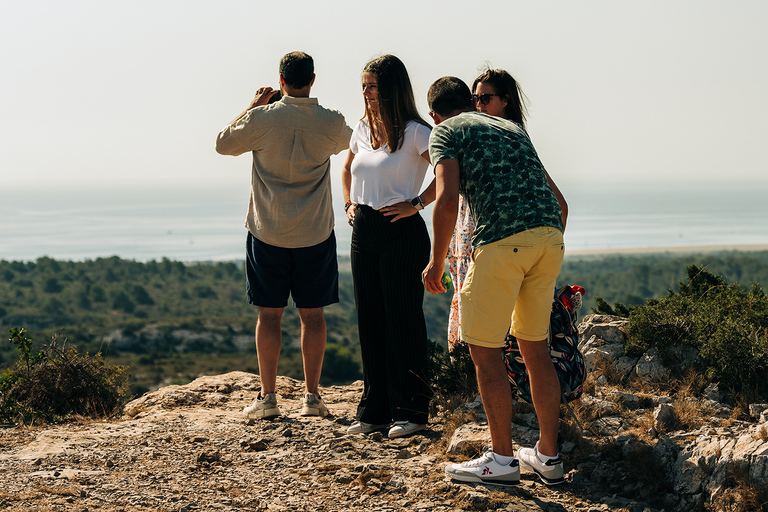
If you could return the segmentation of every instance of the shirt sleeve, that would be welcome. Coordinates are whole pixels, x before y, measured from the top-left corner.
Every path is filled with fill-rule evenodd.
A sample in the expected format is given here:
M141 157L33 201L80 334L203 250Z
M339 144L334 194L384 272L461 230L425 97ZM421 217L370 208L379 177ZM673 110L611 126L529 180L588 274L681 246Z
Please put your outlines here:
M358 122L351 134L351 138L349 143L349 147L350 151L354 154L358 154L359 150L359 141L361 137L365 136L365 125L362 120Z
M439 161L446 159L458 159L458 157L450 130L443 126L437 125L431 132L429 139L429 152L432 165L436 166Z
M351 138L353 131L347 124L343 117L342 118L338 144L334 153L334 154L338 154L343 151L349 148L351 143Z
M259 142L265 131L260 129L257 121L258 115L258 107L251 110L238 120L233 122L228 126L219 132L216 143L216 150L219 154L237 156L248 151L257 151L259 147Z
M429 149L429 142L430 138L431 128L420 123L414 122L415 128L414 143L415 141L415 148L417 151L418 155L420 155Z

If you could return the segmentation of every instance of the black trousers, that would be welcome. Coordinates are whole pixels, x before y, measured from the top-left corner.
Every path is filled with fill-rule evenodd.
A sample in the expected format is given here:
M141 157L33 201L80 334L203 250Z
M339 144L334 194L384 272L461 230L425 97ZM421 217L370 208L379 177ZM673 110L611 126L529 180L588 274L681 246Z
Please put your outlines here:
M364 375L364 391L357 413L357 419L366 423L381 424L404 420L420 423L427 423L430 389L427 380L427 333L422 307L424 292L421 275L429 260L430 242L425 223L419 214L393 222L378 211L366 206L357 206L351 243L351 265L353 277Z

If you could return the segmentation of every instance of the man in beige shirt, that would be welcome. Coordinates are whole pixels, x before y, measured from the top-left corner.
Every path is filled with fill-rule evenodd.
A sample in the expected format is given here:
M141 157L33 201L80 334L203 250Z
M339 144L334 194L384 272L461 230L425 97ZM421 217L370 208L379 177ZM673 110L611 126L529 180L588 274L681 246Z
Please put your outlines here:
M216 145L217 153L236 156L251 150L253 157L250 200L245 225L248 230L246 269L248 302L259 308L255 334L262 388L256 400L243 411L247 418L272 418L280 415L275 392L278 362L281 345L281 320L289 295L298 309L301 322L302 346L306 389L301 414L305 416L325 416L329 413L318 390L327 335L323 307L338 302L338 271L330 179L330 156L347 149L352 131L340 112L320 106L316 98L308 97L315 79L313 59L303 52L292 52L282 58L280 64L280 92L268 87L260 88L246 110L218 134Z

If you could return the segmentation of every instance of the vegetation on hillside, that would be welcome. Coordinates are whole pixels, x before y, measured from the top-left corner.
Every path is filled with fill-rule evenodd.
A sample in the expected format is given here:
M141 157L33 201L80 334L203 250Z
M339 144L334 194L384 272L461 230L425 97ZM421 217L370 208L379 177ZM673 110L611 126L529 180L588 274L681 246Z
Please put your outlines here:
M33 350L31 340L27 338L25 329L12 328L10 332L10 340L20 354L16 362L0 376L0 420L26 424L58 422L73 416L100 418L119 412L126 399L126 388L124 384L128 376L126 367L107 365L100 356L81 355L57 335L40 351Z
M584 303L584 312L598 306L595 297L601 297L608 303L620 302L628 306L644 304L648 299L663 297L670 290L676 291L679 283L686 279L686 270L691 264L706 267L709 272L721 276L729 282L747 287L754 283L768 289L768 252L723 252L697 255L656 254L566 257L558 279L559 284L577 284L585 287L587 291Z
M630 308L626 350L628 355L638 356L655 346L667 362L671 362L673 347L682 345L696 348L701 356L704 373L707 379L744 396L746 400L768 396L768 296L757 283L747 288L737 284L728 284L724 278L695 265L687 267L687 282L679 283L679 292L670 291L665 297L649 300L643 305Z
M228 262L186 264L165 259L143 263L114 257L74 262L43 257L31 262L0 260L0 326L25 328L36 343L34 350L40 350L44 341L63 329L70 345L82 353L102 353L106 363L130 366L132 376L128 382L134 395L163 385L187 383L200 375L237 370L258 372L253 335L257 310L245 302L243 264ZM768 283L768 252L760 253L728 253L699 256L655 255L566 258L558 283L579 284L587 289L583 313L595 306L597 295L609 302L620 301L629 305L640 305L650 298L663 298L684 276L689 263L706 264L711 272L740 283ZM322 385L348 382L362 378L351 275L344 270L346 261L341 258L340 303L326 309L328 340ZM287 307L283 319L283 346L279 374L301 378L300 325L296 308ZM425 294L424 308L430 338L444 348L451 293L438 295ZM0 370L11 367L16 357L13 345L0 342Z
M245 300L245 278L242 264L227 262L187 264L166 259L144 263L112 257L80 262L61 261L43 257L33 262L0 261L0 325L25 327L40 348L43 340L64 329L70 344L82 352L102 353L108 363L131 366L132 377L129 382L133 393L139 394L162 385L187 383L200 375L237 370L257 372L257 361L253 336L258 311ZM362 378L353 289L350 273L342 271L339 291L340 303L326 308L328 339L322 385L349 382ZM278 371L282 375L301 377L303 373L300 349L300 324L297 310L289 305L285 311L282 327L283 347ZM450 295L427 295L424 306L430 337L438 339L445 332ZM10 366L15 357L13 346L0 342L0 369Z

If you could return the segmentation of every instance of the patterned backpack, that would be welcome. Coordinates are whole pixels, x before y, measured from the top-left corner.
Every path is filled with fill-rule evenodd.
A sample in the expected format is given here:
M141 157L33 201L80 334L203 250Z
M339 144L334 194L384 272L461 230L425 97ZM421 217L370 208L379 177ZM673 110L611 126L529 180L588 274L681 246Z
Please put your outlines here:
M578 349L578 331L576 323L577 311L581 306L581 299L585 292L584 287L567 285L556 289L552 305L548 343L552 360L561 385L562 401L564 403L580 398L583 392L583 384L586 377L586 370L583 356ZM528 403L532 403L529 378L516 338L509 333L505 339L504 358L513 395Z

